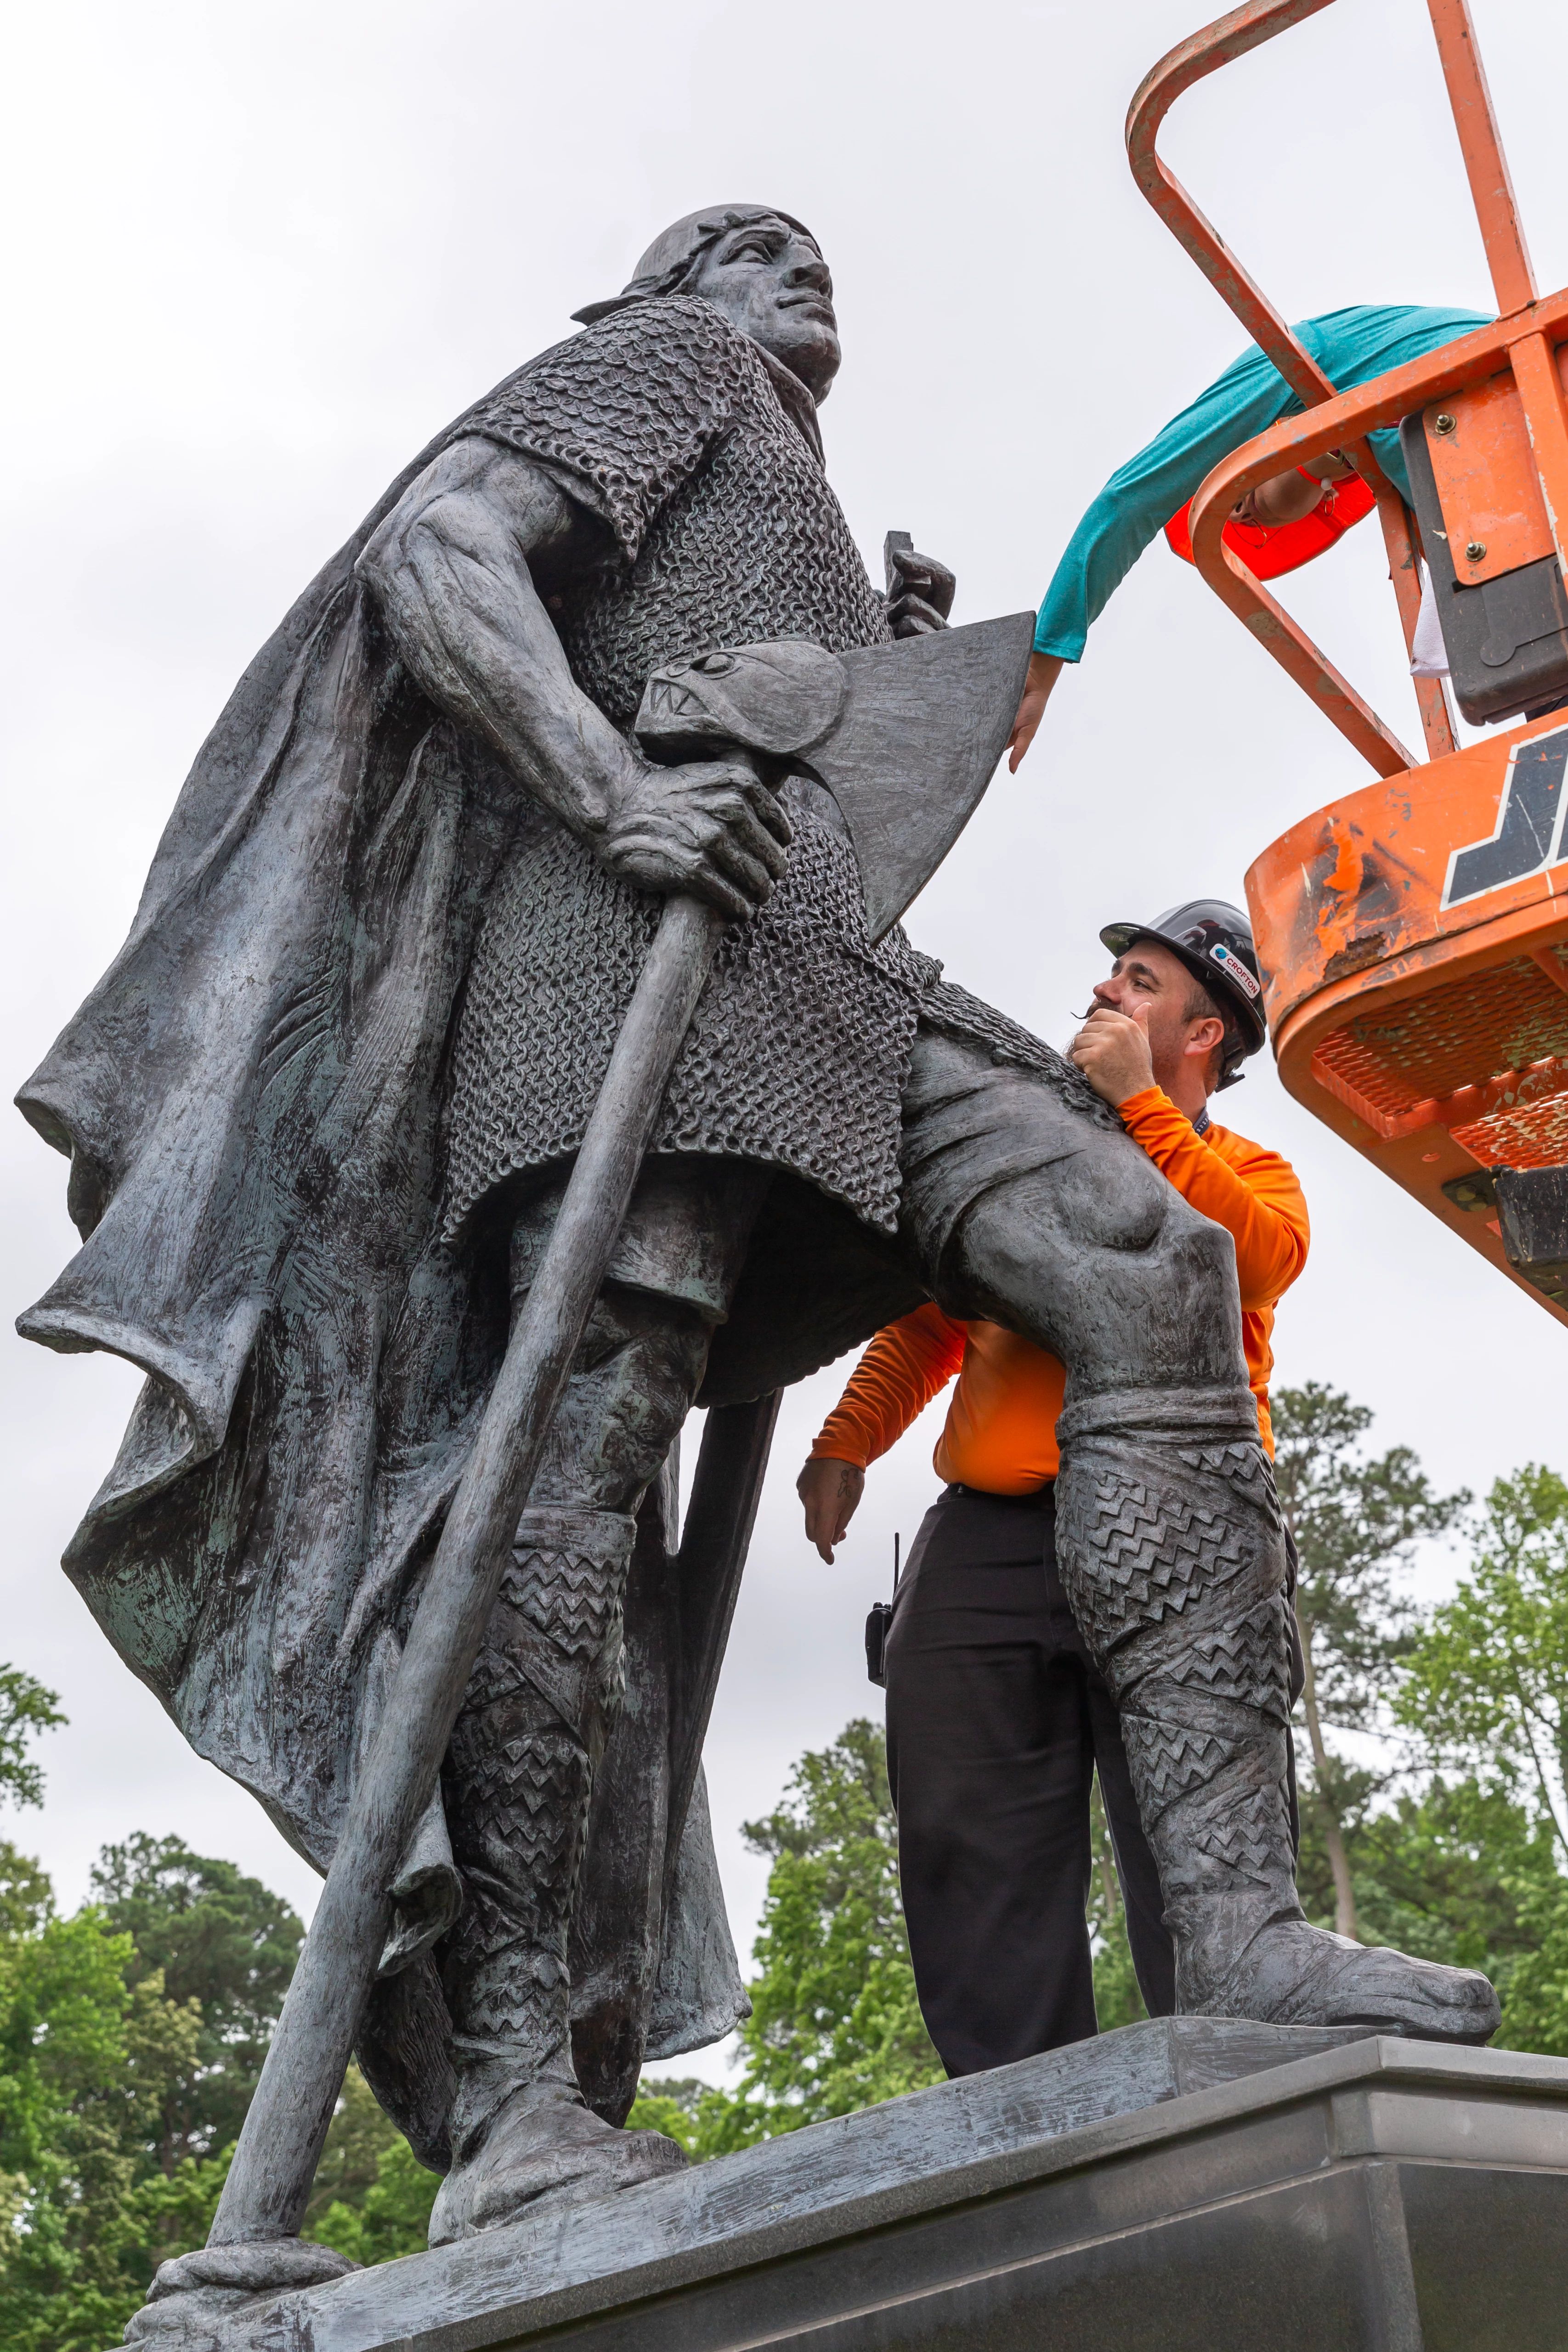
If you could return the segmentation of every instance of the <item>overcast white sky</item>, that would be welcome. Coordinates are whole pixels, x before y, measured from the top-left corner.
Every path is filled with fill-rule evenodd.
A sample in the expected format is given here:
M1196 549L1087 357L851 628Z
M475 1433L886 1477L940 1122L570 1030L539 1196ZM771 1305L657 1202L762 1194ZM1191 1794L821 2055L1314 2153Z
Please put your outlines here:
M1079 510L1106 474L1235 354L1237 326L1135 192L1121 144L1126 100L1149 65L1199 22L1203 0L1118 0L1116 6L800 0L791 8L647 0L274 0L268 9L84 0L15 19L5 209L13 225L7 513L4 1068L19 1084L120 943L178 783L237 676L302 585L429 433L623 280L655 230L698 205L737 197L778 203L812 225L834 266L847 362L824 420L832 477L868 558L895 526L957 568L961 620L1035 604ZM1059 1042L1100 966L1099 926L1200 893L1240 898L1244 868L1272 835L1369 774L1194 578L1157 545L1113 603L1019 780L1002 778L910 926L962 981ZM0 1127L5 1579L0 1651L60 1690L72 1723L46 1744L47 1810L3 1822L79 1900L98 1846L142 1828L237 1859L308 1909L316 1884L246 1796L200 1763L109 1650L55 1562L114 1450L138 1378L110 1359L49 1356L7 1329L71 1251L61 1162L14 1116ZM1166 137L1172 161L1291 318L1355 301L1491 302L1422 0L1345 0L1183 102ZM1378 1441L1412 1443L1444 1482L1479 1486L1529 1456L1563 1463L1561 1329L1301 1110L1258 1064L1226 1114L1297 1162L1315 1216L1313 1259L1279 1318L1279 1379L1334 1381L1376 1409ZM880 1702L863 1679L860 1621L934 1494L931 1413L877 1471L850 1543L829 1571L803 1545L793 1475L842 1375L826 1373L788 1399L707 1753L714 1814L738 1943L747 1948L765 1875L736 1826L774 1802L793 1757ZM1568 277L1557 100L1568 63L1568 16L1544 0L1472 0L1543 288ZM1417 721L1374 525L1289 586L1289 600L1408 740Z

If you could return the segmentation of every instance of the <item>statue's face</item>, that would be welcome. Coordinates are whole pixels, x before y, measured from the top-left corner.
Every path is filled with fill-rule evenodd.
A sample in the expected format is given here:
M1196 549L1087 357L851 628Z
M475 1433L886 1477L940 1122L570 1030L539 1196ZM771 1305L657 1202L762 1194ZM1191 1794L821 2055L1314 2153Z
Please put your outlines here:
M781 219L763 218L727 232L703 255L699 273L685 289L714 303L743 331L795 373L819 402L824 397L838 370L841 356L828 268L814 244Z

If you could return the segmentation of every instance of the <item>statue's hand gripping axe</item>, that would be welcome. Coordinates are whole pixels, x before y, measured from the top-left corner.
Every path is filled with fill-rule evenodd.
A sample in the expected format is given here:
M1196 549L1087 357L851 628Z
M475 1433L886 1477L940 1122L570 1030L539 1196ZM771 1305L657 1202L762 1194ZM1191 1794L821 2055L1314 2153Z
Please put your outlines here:
M558 1402L611 1258L672 1072L727 919L693 896L669 898L639 979L542 1262L517 1321L423 1590L391 1699L355 1783L339 1843L237 2145L208 2243L239 2245L295 2236L386 1937L394 1877L434 1788ZM742 751L771 784L797 770L828 789L843 814L861 869L870 938L881 937L934 872L983 795L1007 740L1023 686L1035 624L1027 613L839 656L795 639L707 654L654 675L636 722L647 754L667 761Z

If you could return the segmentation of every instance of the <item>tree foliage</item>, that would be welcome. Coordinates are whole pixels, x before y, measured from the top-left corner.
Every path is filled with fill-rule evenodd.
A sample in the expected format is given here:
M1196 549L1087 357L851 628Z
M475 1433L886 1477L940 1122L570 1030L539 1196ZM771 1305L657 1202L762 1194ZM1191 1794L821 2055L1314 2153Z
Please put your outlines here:
M302 1940L302 1926L289 1904L229 1862L195 1854L178 1837L153 1838L143 1833L104 1850L92 1874L93 1895L111 1927L132 1939L125 1982L131 1990L159 1974L167 1998L193 2008L198 2021L193 2063L173 2078L148 2150L166 2174L185 2157L209 2157L237 2137Z
M351 2064L318 2169L302 2233L363 2263L375 2263L425 2250L438 2177L420 2165L403 2137L380 2108L359 2070Z
M11 1846L0 1844L0 2352L100 2352L117 2340L161 2262L205 2242L233 2149L300 1945L301 1925L288 1905L231 1863L194 1853L179 1838L138 1836L104 1851L92 1874L92 1900L69 1917L59 1915L47 1874ZM422 2246L435 2186L352 2071L331 2130L309 2219L321 2238L363 2260L381 2260ZM26 1745L39 1731L63 1720L53 1695L16 1668L0 1668L0 1790L20 1802L37 1802L43 1790Z
M942 2080L943 2071L921 2019L898 1887L896 1833L882 1730L861 1717L850 1723L829 1748L802 1756L777 1810L742 1829L752 1850L773 1857L761 1928L752 1952L759 1971L748 1986L753 2012L739 2030L743 2078L732 2092L652 2081L631 2112L631 2124L664 2129L700 2157L710 2156Z
M1337 1391L1314 1387L1279 1392L1279 1488L1303 1557L1297 1611L1310 1668L1306 1697L1310 1756L1299 1883L1309 1916L1445 1964L1479 1968L1496 1983L1504 2006L1500 2044L1568 2055L1568 1808L1563 1798L1568 1712L1568 1484L1539 1465L1496 1482L1477 1521L1462 1522L1468 1496L1436 1495L1408 1448L1369 1460L1361 1447L1371 1417ZM1398 1580L1415 1542L1463 1526L1470 1560L1450 1601L1417 1609ZM1358 1760L1328 1748L1324 1727L1381 1738L1384 1760Z
M39 1731L63 1724L67 1719L59 1709L58 1696L15 1665L0 1663L0 1796L19 1806L37 1806L42 1802L43 1780L41 1769L28 1753L30 1743Z
M440 2178L422 2167L396 2128L387 2123L388 2140L378 2156L374 2178L353 2202L338 2198L304 2234L363 2264L379 2263L426 2250L431 2210Z
M1387 1725L1387 1701L1395 1669L1415 1638L1415 1610L1401 1581L1416 1545L1448 1531L1471 1498L1466 1492L1437 1495L1411 1448L1398 1447L1369 1459L1363 1444L1373 1416L1342 1392L1316 1382L1275 1392L1276 1484L1300 1559L1295 1607L1305 1675L1301 1706L1308 1745L1302 1789L1321 1836L1334 1885L1335 1928L1350 1937L1359 1933L1353 1880L1347 1852L1348 1832L1387 1780L1331 1748L1327 1731L1377 1732Z
M781 1807L764 1820L743 1825L751 1850L774 1858L756 1954L762 1973L751 1989L754 2011L742 2030L751 2083L773 2109L792 2113L802 2122L847 2112L942 2078L942 2072L919 2012L898 1884L897 1843L883 1733L865 1718L858 1718L828 1749L802 1757Z
M1115 1865L1114 1849L1097 1778L1091 1793L1090 1823L1093 1861L1087 1916L1091 1938L1094 2000L1099 2030L1103 2032L1146 2020L1148 2012L1141 1994L1126 1930L1125 1911Z
M1520 1791L1550 1826L1564 1863L1568 1861L1568 1486L1555 1472L1533 1464L1492 1487L1477 1534L1473 1564L1450 1601L1436 1609L1409 1650L1398 1706L1399 1718L1439 1753L1458 1759L1490 1786Z
M0 2352L99 2352L117 2341L161 2261L205 2242L233 2147L301 1936L290 1907L230 1864L193 1853L179 1840L141 1838L105 1851L92 1877L101 1899L61 1917L44 1873L11 1848L0 1847ZM353 2069L330 2130L305 2231L363 2262L423 2250L437 2178L421 2168Z
M1395 1711L1400 1721L1433 1758L1463 1774L1474 1810L1486 1812L1485 1860L1499 1892L1491 1905L1474 1906L1482 1916L1509 1913L1510 1936L1496 1942L1495 1977L1504 1999L1502 2044L1568 2056L1568 1482L1542 1465L1530 1465L1493 1485L1475 1532L1471 1566L1450 1599L1432 1611L1407 1651Z
M126 1980L134 1948L95 1905L62 1918L37 1864L0 1847L0 2164L10 2225L0 2271L0 2344L9 2352L89 2352L115 2341L160 2261L204 2240L221 2182L222 2164L186 2157L164 2171L152 2157L166 2100L199 2062L200 2012L195 2003L170 2000L157 1969L132 1987Z
M104 1850L92 1874L92 1900L69 1917L59 1915L47 1874L13 1847L0 1843L0 2352L98 2352L118 2340L161 2262L205 2242L232 2153L302 1940L301 1924L287 1903L230 1863L193 1853L179 1838L140 1835ZM383 2261L424 2247L437 2178L423 2169L352 2068L331 2129L306 2222L308 2232L363 2262ZM53 1695L16 1669L0 1667L0 1792L36 1804L43 1788L26 1744L39 1731L63 1720Z

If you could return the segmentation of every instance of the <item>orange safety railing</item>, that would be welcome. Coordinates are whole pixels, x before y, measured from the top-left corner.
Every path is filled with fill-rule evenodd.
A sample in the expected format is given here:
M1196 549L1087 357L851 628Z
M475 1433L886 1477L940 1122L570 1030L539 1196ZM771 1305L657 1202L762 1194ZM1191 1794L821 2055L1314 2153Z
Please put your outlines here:
M1157 133L1173 100L1205 77L1335 3L1331 0L1250 0L1162 58L1132 99L1125 136L1133 173L1150 202L1305 405L1214 467L1191 503L1193 557L1203 578L1384 781L1304 820L1258 857L1247 879L1279 1071L1291 1092L1566 1321L1568 1315L1568 855L1556 856L1568 839L1568 709L1535 719L1459 751L1442 679L1415 679L1426 759L1418 761L1221 537L1236 502L1276 475L1338 449L1374 489L1407 647L1421 604L1415 518L1377 466L1365 436L1422 412L1458 586L1477 585L1555 554L1568 580L1568 290L1539 298L1466 0L1426 0L1500 311L1498 321L1342 394L1334 388L1157 153ZM1496 1179L1562 1168L1564 1256L1560 1266L1520 1237ZM1491 855L1524 811L1537 828L1521 856Z

